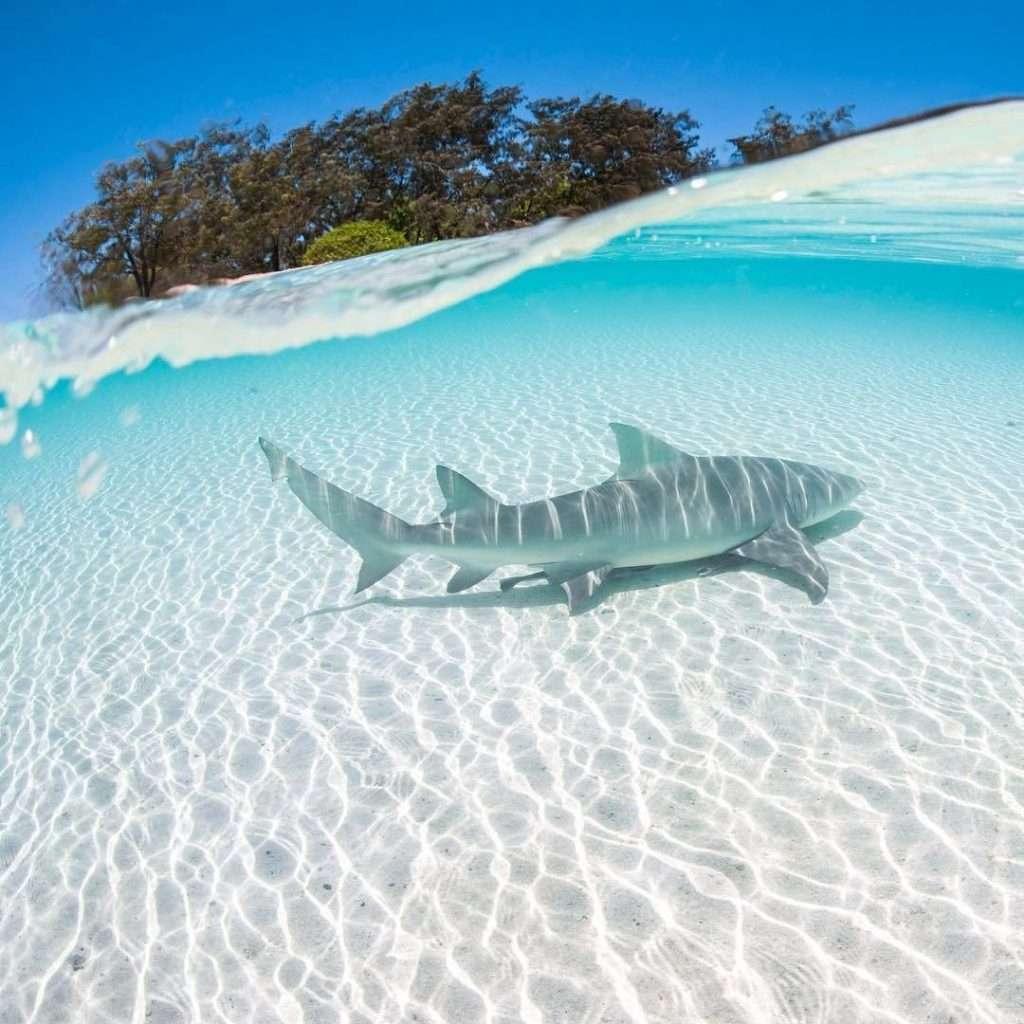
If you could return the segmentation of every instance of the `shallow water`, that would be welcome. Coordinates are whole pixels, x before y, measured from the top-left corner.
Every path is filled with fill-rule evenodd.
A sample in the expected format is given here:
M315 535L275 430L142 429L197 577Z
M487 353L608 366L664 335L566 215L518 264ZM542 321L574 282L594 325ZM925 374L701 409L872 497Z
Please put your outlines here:
M330 270L195 296L134 325L139 353L189 361L203 352L174 334L190 324L223 354L311 342L327 304L395 329L262 357L234 357L107 376L109 320L10 327L8 394L26 397L46 373L100 380L85 399L64 382L18 414L41 454L26 460L20 438L0 451L0 806L0 1022L145 1021L831 1022L1024 1021L1024 291L1020 161L1010 159L1005 107L972 113L961 136L992 138L985 165L952 171L933 154L928 189L888 180L846 185L829 199L795 195L827 150L774 168L794 194L663 226L662 200L603 219L588 237L611 239L592 256L562 263L537 250L579 227L554 225L468 250L447 246L433 279L421 259L332 299ZM852 511L816 533L832 589L818 606L784 577L732 560L622 576L595 612L569 619L559 590L543 586L501 593L493 581L448 597L448 563L417 557L353 601L357 555L319 527L282 484L272 484L254 438L264 432L331 480L413 521L436 515L435 462L456 467L503 500L522 501L599 481L615 467L610 421L634 422L695 453L734 452L792 457L855 474L869 484ZM893 159L927 149L892 140Z

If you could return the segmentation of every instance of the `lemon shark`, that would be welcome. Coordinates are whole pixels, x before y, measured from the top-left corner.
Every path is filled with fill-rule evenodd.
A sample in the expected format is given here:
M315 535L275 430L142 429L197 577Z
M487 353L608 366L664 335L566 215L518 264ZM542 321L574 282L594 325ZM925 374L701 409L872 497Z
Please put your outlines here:
M523 504L504 504L452 468L436 466L436 479L447 504L435 522L412 524L312 473L263 437L259 438L274 480L284 479L300 502L333 533L358 551L362 558L355 594L376 583L414 553L433 553L457 566L446 588L450 594L470 588L504 565L528 565L538 572L502 581L503 588L538 577L563 588L572 615L586 609L609 574L616 569L692 561L729 552L798 574L815 604L827 595L829 572L801 529L824 521L848 506L864 488L856 478L806 463L775 458L691 455L640 428L612 422L620 463L614 476L594 486Z

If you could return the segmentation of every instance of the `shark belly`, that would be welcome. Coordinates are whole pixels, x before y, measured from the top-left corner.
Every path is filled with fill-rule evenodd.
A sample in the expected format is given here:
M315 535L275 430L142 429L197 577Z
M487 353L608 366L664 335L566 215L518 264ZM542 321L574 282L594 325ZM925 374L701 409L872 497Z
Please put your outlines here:
M639 565L656 565L683 562L707 558L724 553L750 540L760 531L748 531L733 535L693 537L683 539L675 538L657 542L643 541L633 544L626 543L609 553L608 564L613 567L620 568Z

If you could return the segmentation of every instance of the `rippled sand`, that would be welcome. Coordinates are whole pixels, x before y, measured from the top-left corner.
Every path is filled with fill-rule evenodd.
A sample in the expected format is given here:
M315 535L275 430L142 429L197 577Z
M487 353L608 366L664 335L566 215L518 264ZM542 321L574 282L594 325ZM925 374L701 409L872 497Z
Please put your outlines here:
M22 415L43 446L39 459L0 449L0 505L17 505L24 522L0 519L0 1022L437 1022L681 1022L1018 1022L1024 1019L1024 371L1018 277L997 271L722 262L549 270L391 335L283 355L110 380L85 401L55 400ZM445 562L415 558L349 609L356 559L270 480L254 437L263 430L336 482L412 519L437 512L432 465L452 464L507 501L597 481L614 466L611 419L636 422L691 450L787 455L858 474L871 488L819 544L833 587L821 606L773 575L725 562L703 577L679 568L621 580L597 612L569 620L558 592L542 587L500 594L494 581L448 598ZM75 473L94 450L106 472L84 498Z

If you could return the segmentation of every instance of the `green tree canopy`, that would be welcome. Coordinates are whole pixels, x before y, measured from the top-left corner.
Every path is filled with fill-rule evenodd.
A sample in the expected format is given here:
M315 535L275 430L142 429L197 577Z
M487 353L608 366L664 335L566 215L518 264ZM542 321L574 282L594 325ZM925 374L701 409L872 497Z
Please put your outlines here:
M338 220L355 215L386 219L415 242L485 233L500 226L492 183L505 167L518 159L521 144L514 112L523 99L518 87L500 87L489 91L479 74L474 73L455 85L422 84L393 97L378 109L361 108L326 123L321 134L334 166L349 170L348 190L332 199L348 199L347 209L331 211Z
M529 224L551 216L588 213L703 172L713 164L713 151L699 147L698 123L686 110L672 111L608 95L527 100L517 86L488 87L477 72L454 84L422 84L400 93L377 108L361 108L298 127L273 141L265 125L215 124L184 140L141 144L132 158L105 166L97 178L97 199L72 215L47 238L44 249L52 295L59 304L79 306L159 295L173 286L301 265L314 245L327 246L326 238L369 238L366 222L384 222L404 244L470 236ZM732 138L735 160L754 162L810 148L849 130L851 107L841 107L832 112L813 111L800 122L769 107L749 135ZM370 249L336 249L338 259Z
M808 112L801 123L795 122L791 116L772 107L766 108L751 134L728 139L734 149L733 162L757 163L808 150L833 140L852 130L853 105L843 105L830 112L820 109Z
M56 268L56 275L81 306L93 301L116 301L133 293L145 298L153 294L161 270L179 261L186 242L185 219L189 200L187 191L181 187L180 170L193 151L194 139L172 143L154 142L138 146L139 154L123 162L107 164L97 176L98 199L68 217L49 237L44 250Z
M711 167L713 151L698 149L698 123L686 112L671 113L633 100L618 100L608 95L597 95L585 102L577 98L539 100L529 105L530 118L521 123L526 139L521 210L525 221L556 214L574 215L589 212L673 183Z
M302 262L306 266L347 259L402 247L409 244L405 235L385 222L377 220L354 221L338 226L312 242L305 251Z

